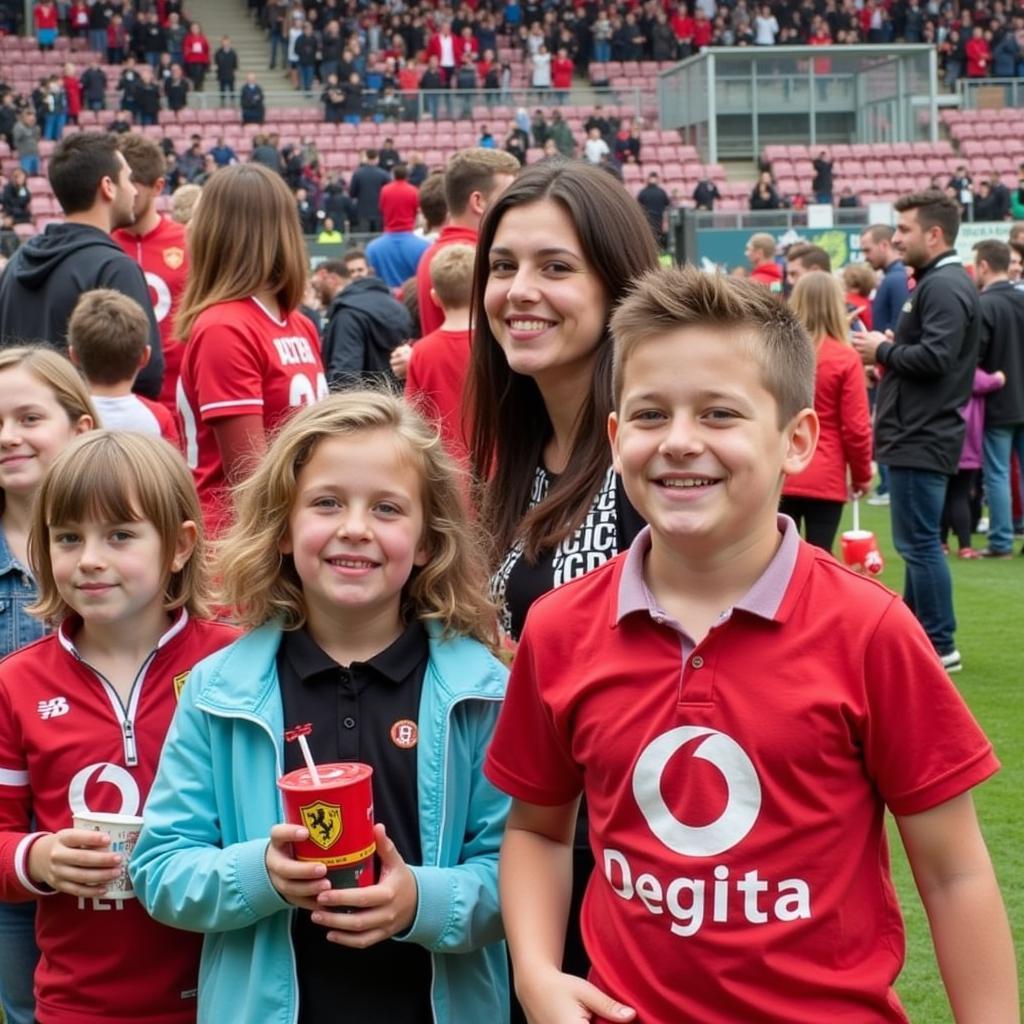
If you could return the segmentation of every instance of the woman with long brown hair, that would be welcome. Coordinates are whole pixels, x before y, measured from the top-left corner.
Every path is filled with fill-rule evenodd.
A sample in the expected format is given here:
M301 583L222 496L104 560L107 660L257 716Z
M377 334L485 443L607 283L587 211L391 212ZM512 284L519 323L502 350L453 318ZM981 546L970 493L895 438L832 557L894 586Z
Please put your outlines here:
M507 636L517 640L530 604L544 593L592 569L629 546L642 524L612 467L606 427L611 407L612 346L607 324L612 310L633 277L658 265L658 248L638 203L605 171L578 163L550 161L526 169L492 204L481 223L474 280L474 341L467 391L473 424L471 458L478 489L480 517L493 543L492 586ZM572 911L566 945L566 970L585 974L587 961L578 929L578 908L593 865L584 830L577 828Z
M190 277L175 324L178 336L187 339L178 391L178 407L182 417L187 461L194 474L209 535L216 536L227 522L227 488L247 474L252 462L266 450L266 436L293 407L314 402L327 393L316 327L298 311L306 280L307 264L295 201L280 176L252 163L220 169L205 187L190 225Z

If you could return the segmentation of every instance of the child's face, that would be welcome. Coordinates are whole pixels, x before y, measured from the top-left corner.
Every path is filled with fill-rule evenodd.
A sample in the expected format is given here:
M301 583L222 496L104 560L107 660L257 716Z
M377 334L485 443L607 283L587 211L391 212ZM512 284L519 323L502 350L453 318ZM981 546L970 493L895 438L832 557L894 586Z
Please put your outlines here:
M419 473L402 451L392 432L374 429L351 437L334 437L318 443L309 461L300 471L286 535L280 544L281 553L291 554L301 583L313 635L341 624L391 617L399 623L401 593L415 566L425 565L427 554L423 544L424 520Z
M618 412L610 416L609 429L615 468L621 473L631 502L650 524L656 539L681 553L694 553L703 558L729 552L740 558L749 543L763 531L774 530L783 474L797 473L809 463L818 434L814 414L805 410L780 429L777 403L764 385L760 365L740 331L690 326L636 346L626 363Z
M74 425L52 389L37 377L22 367L13 367L0 372L0 487L5 493L27 495L34 493L51 463L75 435L93 426L87 416Z
M90 519L81 523L49 523L49 551L55 584L64 602L81 616L87 627L116 626L127 635L145 635L161 631L167 614L163 608L166 580L164 572L165 555L161 535L148 519L119 523ZM178 572L188 561L195 543L195 523L187 522L182 526L172 560L171 571Z

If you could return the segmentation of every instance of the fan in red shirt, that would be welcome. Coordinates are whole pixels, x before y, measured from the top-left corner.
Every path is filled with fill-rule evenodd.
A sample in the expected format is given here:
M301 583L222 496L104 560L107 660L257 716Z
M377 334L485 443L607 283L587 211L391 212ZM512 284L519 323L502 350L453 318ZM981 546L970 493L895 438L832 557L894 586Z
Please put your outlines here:
M841 285L828 273L810 273L798 279L789 302L810 335L816 347L816 372L814 402L821 430L813 459L800 474L786 478L780 509L794 520L809 542L831 552L846 500L852 494L867 494L873 477L871 458L872 433L863 364L855 350L847 343L848 319Z
M203 91L204 79L210 63L210 45L198 22L192 22L183 42L183 53L184 71L197 91Z
M439 429L447 451L463 466L468 467L468 427L463 416L463 392L471 350L471 328L470 313L475 247L467 244L453 244L440 251L431 262L430 269L433 281L433 299L444 309L445 319L441 327L423 337L412 346L406 374L405 393Z
M966 72L968 77L984 77L988 75L991 62L991 48L984 34L984 28L980 25L975 25L972 31L972 36L965 45L966 61Z
M437 240L421 256L416 272L419 300L421 329L426 335L438 329L444 320L443 310L429 297L432 286L430 267L434 255L448 245L459 242L475 245L480 221L489 203L495 201L519 171L519 163L511 154L497 150L473 148L459 151L450 158L445 170L445 192L448 209L448 221Z
M764 285L774 294L781 295L783 291L783 270L775 260L776 242L772 235L765 233L759 233L752 236L748 241L745 248L745 255L751 266L750 279Z
M574 71L574 64L568 55L568 51L565 47L558 49L556 57L551 61L551 77L553 89L562 95L562 102L565 102L568 93L572 86Z
M208 534L216 537L228 523L230 486L242 479L266 448L267 436L294 408L317 401L328 392L315 326L297 309L305 287L306 259L296 205L281 176L251 162L221 169L208 182L190 226L192 270L177 322L179 335L188 338L177 390L187 460L197 483Z
M82 107L82 88L74 63L68 62L63 66L62 84L65 93L68 121L73 124L77 124Z
M165 363L163 383L159 399L170 410L176 410L176 389L184 347L174 334L174 322L187 279L189 266L186 228L156 210L156 197L163 194L165 186L165 162L162 151L155 141L134 133L127 133L120 138L119 146L132 172L132 180L137 192L134 206L135 220L131 226L113 231L112 236L125 252L139 263L145 276L155 316L159 327Z
M193 617L204 609L204 553L196 531L199 509L194 487L179 455L162 440L133 433L98 431L82 437L55 461L41 489L30 541L39 587L40 616L60 624L58 631L0 662L0 900L37 902L36 935L41 954L35 977L36 1019L42 1024L193 1024L201 937L158 925L133 898L106 894L125 869L122 856L111 850L109 835L74 827L74 816L104 813L141 816L180 691L194 664L234 640L236 630Z

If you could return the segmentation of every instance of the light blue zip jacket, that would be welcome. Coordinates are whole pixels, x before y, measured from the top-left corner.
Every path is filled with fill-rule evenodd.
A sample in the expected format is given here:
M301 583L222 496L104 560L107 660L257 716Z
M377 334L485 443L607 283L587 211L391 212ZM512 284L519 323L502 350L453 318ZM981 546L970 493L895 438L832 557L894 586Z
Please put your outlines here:
M274 890L264 866L270 828L285 819L276 780L282 774L284 722L275 660L282 632L272 625L255 630L198 664L192 672L170 730L145 811L145 824L130 867L138 897L155 919L172 926L206 933L199 978L198 1021L202 1024L295 1024L298 1012L298 991L291 935L293 908ZM418 884L419 904L412 926L396 940L420 943L433 954L432 1006L437 1024L508 1021L509 985L497 886L498 854L509 803L483 776L482 765L504 693L507 670L477 642L462 638L442 641L431 627L429 658L421 694L417 759L422 866L410 866Z

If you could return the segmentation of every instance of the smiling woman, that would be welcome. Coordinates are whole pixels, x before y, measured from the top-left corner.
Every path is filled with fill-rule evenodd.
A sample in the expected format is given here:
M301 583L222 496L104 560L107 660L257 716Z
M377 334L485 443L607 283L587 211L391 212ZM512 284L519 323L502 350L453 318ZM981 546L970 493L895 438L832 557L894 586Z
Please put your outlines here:
M506 636L517 641L529 607L542 594L587 572L628 547L643 524L631 506L611 465L606 426L611 407L611 344L607 320L632 278L658 265L658 250L651 230L637 202L605 171L578 163L552 160L525 170L489 209L481 225L474 279L475 336L467 395L473 412L472 464L477 483L481 518L493 543L492 593L498 603ZM573 897L565 960L566 971L584 976L588 965L578 927L579 906L594 863L586 838L584 808L577 827Z

